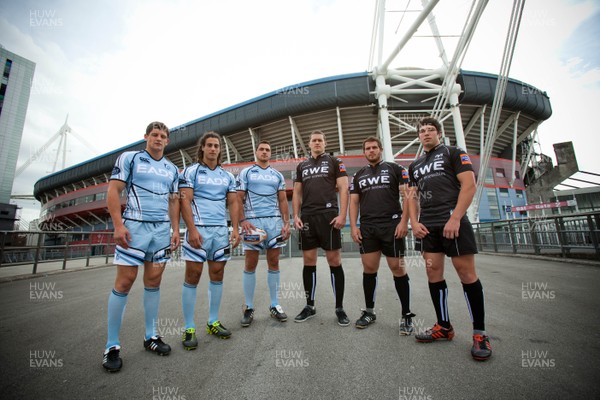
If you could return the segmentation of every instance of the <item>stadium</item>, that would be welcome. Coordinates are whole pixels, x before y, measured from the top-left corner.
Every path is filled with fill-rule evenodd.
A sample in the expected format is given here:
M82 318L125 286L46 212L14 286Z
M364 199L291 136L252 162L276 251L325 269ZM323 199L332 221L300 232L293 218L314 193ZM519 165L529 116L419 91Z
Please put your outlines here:
M370 73L363 72L325 78L285 87L171 129L170 143L166 150L166 156L181 169L195 161L198 139L205 131L216 131L224 137L222 158L225 168L235 175L244 167L253 162L255 144L262 140L269 140L273 149L273 166L285 175L289 198L296 165L307 153L307 139L312 130L321 129L327 134L327 151L343 159L350 176L365 163L361 148L362 140L369 135L381 134L379 112L381 107L375 95L377 87ZM479 221L505 218L504 203L517 206L526 204L524 176L520 160L527 155L526 146L537 126L552 115L549 99L541 90L520 81L508 80L504 105L499 119L500 129L493 146L484 178L485 193L479 205ZM106 191L112 168L117 157L124 151L144 149L146 143L142 140L40 179L34 186L34 195L42 204L39 227L52 224L83 232L111 230L111 223L106 204ZM455 82L462 88L458 97L464 142L473 159L476 175L480 176L482 124L487 124L490 117L484 110L492 105L498 76L461 70ZM408 166L419 150L414 127L420 118L431 114L433 100L423 102L420 95L408 95L407 100L390 98L386 109L399 123L390 124L391 152L398 163ZM458 143L455 121L442 117L446 143L453 145ZM521 139L512 159L514 135Z
M527 204L526 188L532 189L543 173L536 148L539 125L552 115L550 100L545 92L529 84L508 77L519 22L512 16L501 68L498 75L460 69L485 4L477 4L466 14L465 27L448 53L441 41L445 36L431 14L438 1L432 1L417 13L406 13L407 28L389 55L383 45L383 39L389 36L384 27L387 16L397 20L398 13L387 13L382 3L377 3L368 70L292 84L189 122L171 128L170 142L165 151L166 156L181 170L195 161L199 136L208 131L215 131L223 136L222 157L224 167L235 175L254 160L254 147L261 139L271 142L273 166L285 175L289 200L296 166L308 153L307 142L311 131L321 129L327 136L327 152L344 160L349 176L366 163L360 146L367 136L376 135L382 139L385 159L407 166L422 152L415 129L418 120L425 116L435 116L442 124L445 143L463 148L471 155L477 179L477 193L469 211L471 220L481 222L526 217L528 212L512 212L512 207L521 207ZM112 227L106 204L106 192L113 165L121 152L144 149L145 141L139 141L42 178L35 183L33 195L42 204L38 228L47 231L56 226L82 235L72 239L95 242L89 232L110 231ZM421 28L428 29L439 58L438 68L394 67L397 58L416 37L420 46L424 43L416 32ZM151 121L140 121L141 128ZM139 139L144 135L140 127Z

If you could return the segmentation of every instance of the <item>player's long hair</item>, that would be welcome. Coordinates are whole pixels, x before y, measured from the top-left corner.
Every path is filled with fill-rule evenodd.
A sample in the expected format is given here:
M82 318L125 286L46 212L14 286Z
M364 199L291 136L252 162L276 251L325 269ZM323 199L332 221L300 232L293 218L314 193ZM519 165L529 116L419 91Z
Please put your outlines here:
M222 150L222 141L221 136L217 133L213 131L210 131L203 134L203 136L199 139L198 143L197 162L202 164L204 152L202 148L205 145L208 138L217 138L219 141L219 146ZM217 165L221 165L221 151L218 153L217 160Z

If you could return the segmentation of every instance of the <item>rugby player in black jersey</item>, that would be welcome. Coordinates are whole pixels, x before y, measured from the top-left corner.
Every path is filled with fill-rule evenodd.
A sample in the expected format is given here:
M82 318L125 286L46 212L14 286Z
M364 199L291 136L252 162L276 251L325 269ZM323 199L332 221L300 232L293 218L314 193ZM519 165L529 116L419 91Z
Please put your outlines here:
M377 320L374 310L378 271L382 252L386 257L387 263L392 273L396 290L402 306L402 316L400 324L400 335L409 335L413 332L412 319L415 315L410 312L410 291L409 278L404 266L405 238L408 232L408 212L403 213L400 203L400 194L405 199L408 182L408 171L394 162L382 161L382 143L377 137L369 136L363 142L363 152L369 164L356 172L350 186L350 203L349 208L351 231L353 240L360 245L361 260L363 265L363 286L366 308L355 324L357 328L364 329ZM360 212L360 228L357 224Z
M329 264L336 306L335 312L340 326L349 326L349 320L343 308L343 301L345 281L341 260L341 230L346 222L348 199L348 179L344 164L341 160L325 153L326 141L325 134L320 131L315 131L310 134L309 145L311 155L297 166L296 177L294 183L292 204L293 208L294 226L300 233L300 248L303 252L303 280L307 303L305 307L295 318L295 322L303 322L315 315L316 311L314 304L316 284L317 251L319 246L325 251L328 264ZM339 210L338 205L336 189L339 194Z
M425 260L430 292L438 321L432 328L421 334L415 335L418 342L430 342L438 340L451 340L454 336L454 331L449 319L447 302L448 290L444 276L444 265L445 255L451 257L452 263L462 283L466 301L473 323L473 343L471 354L475 360L484 361L490 357L492 352L488 337L485 331L484 297L482 285L475 271L475 255L477 251L473 229L466 215L467 210L473 199L476 189L475 177L469 156L465 151L457 147L447 146L441 143L441 124L434 118L423 118L417 126L419 139L426 153L415 160L409 167L409 209L411 225L415 239L415 250L421 251Z

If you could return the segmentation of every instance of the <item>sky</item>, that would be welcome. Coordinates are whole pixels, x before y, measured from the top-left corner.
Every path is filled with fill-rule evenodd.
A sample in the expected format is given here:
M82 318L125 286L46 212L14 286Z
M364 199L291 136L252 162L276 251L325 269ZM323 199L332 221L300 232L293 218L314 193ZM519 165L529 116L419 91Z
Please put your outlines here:
M84 0L76 2L65 0L14 0L0 2L0 44L11 51L35 62L36 68L17 166L21 165L58 131L67 118L71 129L91 145L91 149L72 136L68 143L67 165L72 165L140 140L148 121L159 120L174 127L272 91L311 80L349 73L368 71L375 0L236 0L212 1L174 0ZM527 0L525 6L509 76L547 92L554 112L538 129L541 150L554 158L552 143L573 141L581 170L599 173L595 146L590 146L593 129L587 119L597 114L600 104L600 1L582 0ZM491 0L487 6L462 65L462 69L499 74L512 3L507 0ZM416 10L420 1L387 1L383 60L399 41L415 13L401 14L399 10ZM431 68L442 66L432 40L423 37L411 39L391 66ZM442 35L460 34L471 0L441 0L434 12ZM13 194L31 194L36 181L51 172L57 152L57 142L14 181ZM39 215L39 202L19 199L23 220L30 221ZM457 38L447 37L443 39L447 54L452 54Z

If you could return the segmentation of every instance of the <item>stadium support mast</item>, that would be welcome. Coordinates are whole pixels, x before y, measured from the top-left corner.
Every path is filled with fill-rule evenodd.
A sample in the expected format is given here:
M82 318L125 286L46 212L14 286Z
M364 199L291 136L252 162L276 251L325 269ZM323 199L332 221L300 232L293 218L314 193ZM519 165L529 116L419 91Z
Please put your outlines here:
M58 162L61 157L62 152L62 157L61 170L66 167L67 139L68 134L74 135L77 139L94 153L96 153L93 146L82 137L72 130L68 123L68 114L64 123L58 131L45 143L22 165L15 171L15 177L19 176L29 165L41 157L42 154L59 138L59 143L55 159L53 164L52 173L56 171Z
M468 48L478 22L488 1L473 1L458 42L449 61L433 12L440 0L422 0L423 7L387 58L383 60L383 41L385 34L385 0L380 0L376 5L371 54L371 65L375 46L378 50L378 66L370 65L371 75L376 82L375 93L379 107L379 128L384 150L384 158L389 161L394 160L397 155L418 142L416 139L406 142L407 146L394 154L391 140L410 133L415 134L414 125L415 121L405 121L397 114L392 114L388 108L388 99L393 98L401 102L408 103L402 96L416 96L423 102L436 98L434 109L429 110L430 114L441 120L452 117L456 137L457 145L466 148L458 101L461 88L456 81L463 60ZM441 67L434 69L395 69L390 66L427 19L432 36L435 42L441 63ZM400 126L401 133L392 138L390 125Z
M384 22L386 11L386 0L379 0L376 6L369 64L370 75L375 82L374 94L378 102L378 130L384 149L384 158L392 162L398 155L418 145L418 139L415 131L416 115L430 114L442 122L451 117L454 130L456 145L468 151L466 144L459 104L459 96L462 90L457 81L461 66L481 16L489 0L473 0L466 16L458 41L452 52L448 53L442 42L445 35L440 34L433 11L440 4L440 0L421 0L422 10L408 10L409 2L403 11L392 13L396 16L401 15L401 24L408 14L408 19L418 13L386 59L383 53L383 42L386 37ZM486 133L482 132L482 145L480 151L480 169L477 194L469 211L470 218L474 221L478 220L478 208L485 176L498 130L498 116L502 107L506 85L521 16L525 0L514 0L513 10L495 96L491 109L490 122ZM440 60L440 67L432 69L419 69L415 68L395 69L391 67L395 59L405 48L411 39L417 37L416 32L421 28L427 19L431 35L435 42ZM413 101L424 103L436 100L432 109L419 108L407 116L407 110L392 110L387 106L393 98L396 104L406 104ZM513 170L516 158L516 144L523 138L516 138L516 124L513 148ZM397 127L398 133L392 136L390 126ZM402 148L394 153L392 143ZM372 62L377 52L377 66ZM419 146L417 152L417 157L423 149ZM516 179L513 172L511 183ZM421 51L428 51L424 45ZM460 26L454 22L451 26Z

